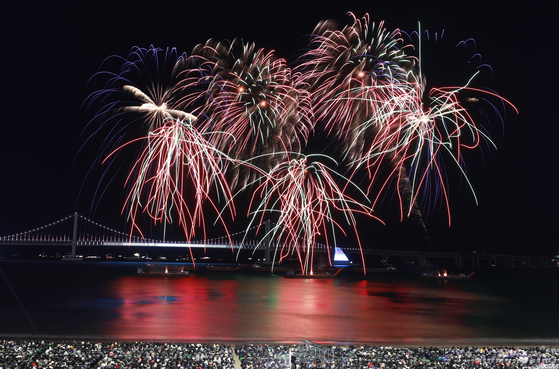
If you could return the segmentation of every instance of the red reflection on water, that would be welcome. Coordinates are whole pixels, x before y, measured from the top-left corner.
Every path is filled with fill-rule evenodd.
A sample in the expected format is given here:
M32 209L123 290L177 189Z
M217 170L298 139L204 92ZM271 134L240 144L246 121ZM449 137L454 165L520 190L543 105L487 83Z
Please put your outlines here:
M188 278L123 277L110 286L111 292L125 302L116 309L117 317L108 318L103 330L105 335L124 340L162 340L195 341L221 340L244 341L250 340L287 341L310 339L318 341L415 343L431 339L480 337L480 333L468 327L467 317L477 314L475 307L480 297L452 285L405 282L392 282L368 280L356 281L347 280L291 279L275 276L246 276L238 275L222 279L194 275Z
M236 298L237 282L233 280L219 280L219 289L206 278L199 278L194 275L188 278L150 277L124 277L116 281L111 289L117 292L124 301L117 312L119 316L111 320L107 326L107 334L117 339L128 340L168 340L201 341L212 339L215 335L215 325L218 321L226 331L235 330L236 322ZM224 311L228 318L224 320Z
M278 310L271 321L270 328L275 335L285 340L314 339L326 341L395 342L410 342L416 340L447 337L460 338L474 337L476 332L467 326L465 319L471 312L471 304L477 297L450 286L443 290L436 288L424 288L413 283L388 283L364 280L351 283L335 280L300 280L288 279L278 286L279 299Z

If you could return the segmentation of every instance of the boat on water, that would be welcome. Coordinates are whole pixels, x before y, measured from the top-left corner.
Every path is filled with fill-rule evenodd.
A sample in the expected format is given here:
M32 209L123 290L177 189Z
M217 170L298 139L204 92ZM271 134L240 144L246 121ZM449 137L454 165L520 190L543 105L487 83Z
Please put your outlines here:
M152 276L175 277L190 277L190 271L185 266L179 265L152 264L146 264L142 267L138 267L136 274L140 276Z
M285 275L286 278L312 279L332 279L334 278L341 272L342 268L338 268L335 273L325 272L318 272L310 274L294 273L290 268Z
M445 280L471 280L475 272L472 272L467 275L462 273L463 274L449 274L444 270L443 269L443 273L436 273L438 274L430 273L424 273L422 274L422 278L426 279Z

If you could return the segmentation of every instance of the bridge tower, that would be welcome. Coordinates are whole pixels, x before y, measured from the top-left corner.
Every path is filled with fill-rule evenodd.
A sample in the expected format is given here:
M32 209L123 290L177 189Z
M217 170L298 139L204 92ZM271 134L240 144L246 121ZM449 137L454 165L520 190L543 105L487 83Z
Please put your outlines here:
M270 248L271 250L270 239L270 226L271 222L268 218L265 222L265 234L264 241L265 251L265 255L266 263L271 263L271 253Z
M72 255L71 253L72 258L76 258L77 235L78 225L78 219L79 217L77 212L75 212L74 215L73 231L72 242Z
M70 261L79 261L84 259L81 257L77 257L76 254L77 241L78 229L78 224L79 216L77 212L75 212L74 215L73 231L72 242L72 252L71 257L63 257L63 260Z

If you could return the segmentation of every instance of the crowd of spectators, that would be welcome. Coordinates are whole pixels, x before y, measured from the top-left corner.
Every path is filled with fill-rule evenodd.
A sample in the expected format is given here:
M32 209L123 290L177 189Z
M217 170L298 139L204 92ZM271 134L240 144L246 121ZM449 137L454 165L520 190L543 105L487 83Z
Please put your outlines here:
M199 369L235 369L234 356L232 347L227 345L211 344L181 344L149 342L104 342L100 343L78 342L11 341L0 341L0 369L27 368L33 369L46 368L66 368L77 369L86 368L90 369L105 368L176 368Z
M350 369L461 368L514 368L521 369L536 368L559 369L559 349L551 347L399 347L379 346L331 345L321 345L308 341L301 342L291 345L265 345L247 344L234 346L218 344L165 343L151 342L84 342L0 341L0 369L79 368L95 369L114 368L175 368L198 369Z
M277 345L273 346L261 345L247 345L234 348L241 359L242 369L284 369L290 366L295 369L342 368L346 369L433 368L516 368L520 369L535 368L559 369L559 349L550 347L512 348L514 347L414 347L355 346L347 345L318 345L311 342L303 343L291 346Z

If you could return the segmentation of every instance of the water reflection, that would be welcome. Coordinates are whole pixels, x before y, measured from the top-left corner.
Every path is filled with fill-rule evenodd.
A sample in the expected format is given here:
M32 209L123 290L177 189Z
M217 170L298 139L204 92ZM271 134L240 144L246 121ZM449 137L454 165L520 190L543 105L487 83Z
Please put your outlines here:
M215 337L217 331L234 332L237 328L237 313L236 294L238 286L238 282L234 280L222 280L217 283L207 278L200 278L193 276L189 278L177 278L123 277L114 282L109 288L125 302L117 308L118 317L105 322L105 335L124 340L166 340L170 339L203 341L210 337Z
M108 285L112 295L123 303L110 308L116 312L101 325L102 335L128 340L183 340L192 341L223 340L242 341L246 340L291 341L311 338L318 341L375 342L408 342L451 337L455 339L479 337L483 334L475 328L469 327L468 321L475 315L483 297L451 285L429 285L418 283L339 279L335 280L287 279L276 276L232 276L224 279L194 274L191 278L122 277Z

